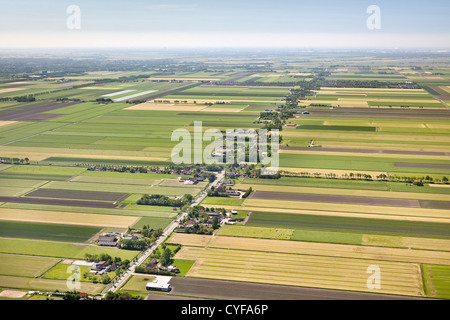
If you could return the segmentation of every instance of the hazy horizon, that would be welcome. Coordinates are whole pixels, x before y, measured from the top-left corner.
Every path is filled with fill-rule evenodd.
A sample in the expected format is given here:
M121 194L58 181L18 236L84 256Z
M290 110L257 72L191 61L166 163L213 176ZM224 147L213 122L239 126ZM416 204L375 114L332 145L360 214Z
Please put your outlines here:
M276 2L264 0L230 1L218 0L214 1L198 0L187 1L177 0L133 0L125 2L113 0L90 1L86 0L66 1L20 0L0 2L0 48L60 47L73 48L77 47L132 48L146 47L151 48L266 47L307 48L311 47L358 48L450 48L450 22L446 14L450 11L450 1L435 1L431 4L416 0L391 2L386 0L370 1L347 0L339 2L328 0L313 1L281 0ZM377 17L371 8L374 4L379 10Z

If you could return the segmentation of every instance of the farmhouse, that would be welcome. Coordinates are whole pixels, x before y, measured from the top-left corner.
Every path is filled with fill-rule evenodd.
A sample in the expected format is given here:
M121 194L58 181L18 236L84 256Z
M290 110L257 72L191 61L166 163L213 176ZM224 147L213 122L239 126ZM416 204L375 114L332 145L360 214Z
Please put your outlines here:
M94 264L92 268L93 271L100 271L106 268L106 261L101 261L99 262Z
M158 261L154 259L152 259L149 261L150 262L146 264L145 267L150 268L156 269L157 267L157 265Z
M135 241L139 240L139 237L138 237L134 235L128 235L124 237L123 236L123 240L131 240Z
M228 186L233 186L234 184L229 180L224 180L223 183L223 185Z
M116 246L120 238L114 235L102 235L104 236L100 236L98 240L98 245L101 246Z
M231 197L240 197L241 193L240 195L240 192L233 190L226 190L226 193Z
M197 183L198 181L202 181L205 179L201 180L199 178L189 177L179 177L178 180L180 182L184 182L184 184L188 185L192 185Z

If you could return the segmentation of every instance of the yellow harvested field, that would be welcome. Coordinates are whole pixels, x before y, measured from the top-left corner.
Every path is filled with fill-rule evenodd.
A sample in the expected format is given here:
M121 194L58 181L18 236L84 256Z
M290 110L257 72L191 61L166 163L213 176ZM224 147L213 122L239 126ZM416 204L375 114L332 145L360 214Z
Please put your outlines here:
M395 236L373 235L362 235L362 245L375 246L398 247L402 247L410 249L439 250L437 251L450 251L450 240L441 239L423 238L407 237Z
M6 88L4 89L0 89L0 94L4 93L13 92L23 90L26 88Z
M0 121L0 127L3 126L5 126L11 124L17 123L19 121Z
M417 93L428 94L422 89L406 89L384 88L351 88L331 87L325 87L327 88L323 88L319 89L322 91L326 91L330 90L330 91L357 92L370 92L393 93L397 94L400 92L405 93Z
M260 252L245 250L233 250L225 249L184 247L177 253L176 258L194 260L196 261L187 274L188 276L215 279L300 286L369 292L385 293L418 296L424 296L423 284L419 266L414 263L406 263L333 257L267 252ZM380 289L369 289L367 285L369 276L368 267L374 265L379 266L381 285Z
M313 137L316 139L321 138L344 139L356 139L367 140L406 141L412 141L435 142L450 142L450 137L446 136L429 136L405 135L383 134L377 133L373 133L367 134L357 133L317 132L312 133L310 132L304 132L300 130L295 131L283 131L283 138L288 137L309 138Z
M344 100L345 101L354 101L354 102L358 101L363 102L367 101L376 102L394 102L411 103L415 103L413 102L420 103L429 103L440 104L440 102L430 97L429 99L393 99L371 98L363 99L351 98L349 97L344 99L342 98L338 98L338 101Z
M365 93L348 92L336 91L315 91L317 95L338 95L355 96L367 96L367 94Z
M29 210L5 208L0 208L0 220L24 221L29 222L36 222L49 223L64 224L81 225L90 226L109 227L126 228L137 222L141 218L134 216L127 216L100 214L80 213L55 211Z
M375 177L380 174L385 174L388 172L382 171L359 171L349 170L331 169L327 169L305 168L299 168L285 167L281 167L279 168L280 172L289 172L294 173L309 172L312 176L315 172L323 174L327 174L332 173L339 175L348 174L352 171L355 175L358 173L365 174L369 174L373 176L371 177Z
M202 78L176 77L150 77L147 79L154 80L176 80L193 81L216 81L221 78Z
M298 104L301 105L308 105L308 106L313 103L320 104L324 104L333 106L337 106L346 107L344 106L351 107L369 107L367 102L365 101L356 101L350 100L336 101L324 100L316 99L314 100L300 100Z
M31 278L12 276L8 276L0 275L0 286L4 288L8 288L28 289L33 288L34 290L45 291L49 291L54 292L56 289L62 292L67 291L67 280L57 280L37 278ZM88 282L82 282L81 286L83 291L89 294L95 294L100 293L105 286L101 284L96 284Z
M342 148L363 149L386 150L414 151L418 151L422 152L424 151L439 152L450 152L450 146L435 145L411 144L405 144L377 143L369 142L365 143L359 142L350 142L338 141L340 142L333 141L317 140L313 141L324 148ZM289 141L286 142L289 143Z
M200 111L207 108L207 106L187 105L164 104L164 103L159 104L148 102L144 103L143 103L132 106L124 109L125 110L144 110L165 111Z
M96 86L91 86L87 87L83 87L79 89L92 90L100 90L98 89L105 90L120 90L123 88L119 87L112 87Z
M411 199L415 200L417 199L443 201L449 200L450 196L446 194L415 193L411 192L399 192L385 191L363 190L347 189L325 188L306 187L284 186L276 185L276 192L299 193L313 194L332 195L354 196L369 197L404 199ZM234 187L236 188L247 189L250 187L256 191L263 191L274 192L274 185L251 184L239 184Z
M209 106L205 104L211 103L220 102L230 103L230 100L210 99L172 99L160 98L147 103L159 104L158 103L157 101L162 100L164 104L165 103L174 104L180 104L181 100L183 102L181 104L185 104L189 105L190 104L197 105L200 107L207 107Z
M56 148L38 148L34 149L29 147L0 146L0 154L5 157L16 157L23 158L27 157L33 161L40 161L50 157L66 157L69 155L73 157L85 158L106 159L141 160L148 161L152 160L157 161L164 161L168 159L168 157L157 157L153 156L153 152L142 152L138 151L134 152L127 151L113 150L82 149Z
M241 209L250 210L246 207L256 208L272 208L272 211L284 212L284 209L288 209L301 210L297 213L305 213L319 215L329 215L355 217L378 218L411 221L424 221L446 223L450 223L450 211L446 210L422 208L400 207L348 204L312 202L300 201L276 200L254 199L247 198L244 202ZM258 209L254 211L262 211Z
M449 94L450 92L450 86L441 86L438 88L442 88L441 89L448 92Z
M450 185L448 184L429 184L430 187L443 187L450 188Z
M243 250L264 252L313 255L317 258L321 256L340 258L368 259L380 262L383 261L392 261L410 263L424 263L450 265L450 252L431 250L413 250L400 248L378 247L337 244L282 240L260 239L239 237L215 236L176 233L171 239L171 242L182 244L184 246L225 249L234 250Z
M405 159L411 159L411 155L405 154L389 154L373 152L373 153L360 152L356 152L348 153L350 152L328 151L320 151L320 155L323 156L329 155L332 156L350 156L348 155L355 156L367 157L369 156L373 158L390 158L394 157L400 159L400 158ZM441 160L449 160L448 156L434 155L414 155L414 159L420 159ZM317 151L299 150L279 150L279 153L296 154L308 154L317 155L318 153ZM314 143L319 143L318 141ZM336 147L336 144L333 145Z
M245 108L214 108L210 107L203 111L212 112L230 113L234 113L242 111Z
M16 299L24 297L27 293L26 291L10 290L4 290L0 293L0 297L7 298L12 298Z

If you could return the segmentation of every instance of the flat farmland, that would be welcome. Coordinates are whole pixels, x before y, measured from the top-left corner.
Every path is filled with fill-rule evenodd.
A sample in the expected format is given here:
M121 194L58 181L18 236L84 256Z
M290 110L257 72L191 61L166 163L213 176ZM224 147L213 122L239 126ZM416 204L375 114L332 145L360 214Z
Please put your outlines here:
M4 253L15 254L50 257L66 258L81 259L85 259L85 254L100 254L105 253L110 255L113 257L119 257L123 260L127 259L132 260L140 251L128 250L119 250L118 248L106 247L85 244L65 242L50 241L31 239L7 238L0 238L0 252Z
M26 210L32 210L64 212L85 213L94 214L128 216L141 217L172 218L178 214L173 212L173 208L169 207L155 206L146 206L130 204L126 204L126 206L121 208L116 207L112 208L105 208L90 206L92 207L84 206L73 206L49 204L41 204L19 203L8 202L3 204L1 208L6 208Z
M41 188L26 194L26 197L46 198L67 199L84 200L101 201L112 202L119 201L127 197L129 195L126 193L106 192L94 191L68 190L54 189L48 188Z
M404 296L385 295L377 293L372 294L368 293L322 289L307 287L299 287L245 282L239 281L219 280L184 277L175 277L170 280L171 285L174 289L172 299L189 299L189 297L201 297L213 299L238 300L311 300L315 299L326 300L330 299L335 300L375 300L386 299L393 300L413 299L415 298ZM146 300L153 300L160 295L154 295L150 298ZM171 296L163 296L165 300ZM216 290L220 287L220 291Z
M147 293L146 285L148 282L152 282L155 278L154 276L150 275L133 275L121 288L121 290L126 291L144 292Z
M436 201L403 199L393 198L370 197L366 196L351 196L322 194L304 193L280 192L258 191L254 191L249 198L250 199L279 200L284 201L299 201L316 202L358 204L374 205L395 207L396 206L401 207L424 208L450 209L450 201ZM449 198L443 198L446 200Z
M450 266L435 265L431 265L425 264L423 267L423 272L425 279L426 292L430 297L444 299L450 299Z
M29 256L6 254L0 254L0 274L3 275L15 276L32 277L38 277L51 267L61 260L56 258L41 257Z
M412 257L406 258L400 250L391 257L386 250L382 255L378 248L360 248L355 252L352 246L337 245L334 249L323 247L315 247L319 244L310 243L305 246L301 243L280 240L244 239L217 236L212 239L206 239L193 235L183 235L177 234L171 239L183 244L183 248L177 253L176 258L197 260L189 271L187 276L217 279L303 286L362 291L368 291L366 284L367 276L366 270L369 265L378 265L383 272L381 289L376 292L424 296L419 266ZM365 255L369 251L377 251L377 256ZM348 253L339 252L338 247ZM308 246L316 250L309 251ZM395 259L395 254L399 256L399 260Z
M91 192L95 191L105 193L111 192L116 193L137 193L160 194L170 196L177 196L189 193L195 195L202 189L198 187L190 188L180 187L158 186L135 185L117 184L113 183L109 184L105 183L93 183L72 181L68 182L64 181L52 181L44 186L49 189L69 190L73 190Z
M0 207L0 221L4 220L21 222L20 221L26 222L47 223L97 227L114 227L127 229L127 227L136 223L141 217L137 216L102 214L98 214L94 212L90 213L85 213L61 211L56 210L52 211L38 210L35 205L30 208L25 209L19 209Z
M351 183L347 184L347 185L355 188L341 189L337 188L327 188L324 183L324 187L313 187L307 186L303 187L287 186L277 185L277 192L284 193L298 193L311 194L332 195L355 196L368 197L387 198L410 199L414 199L444 201L449 200L450 190L448 194L432 194L432 190L428 190L431 192L412 192L416 190L411 188L411 192L380 191L362 189L357 188L365 185L356 183L352 185ZM235 186L236 189L247 189L251 187L253 190L265 192L270 192L274 190L273 184L240 184ZM252 182L252 180L247 180L248 182ZM307 180L304 184L308 184Z
M395 248L360 246L337 244L307 242L263 239L245 238L218 236L211 237L209 236L186 234L175 234L171 239L172 242L179 243L188 247L213 248L235 250L241 250L295 254L305 254L318 256L339 257L355 258L385 261L393 261L427 263L436 263L445 265L449 265L450 261L450 252L446 252L429 250L412 250Z
M86 241L95 234L100 231L100 228L91 226L68 225L62 224L57 224L16 221L1 220L0 223L1 228L0 231L0 237L22 238L48 240L71 242L84 242Z
M327 87L316 92L316 97L309 101L301 101L301 103L328 103L332 105L344 107L384 107L399 107L401 106L429 108L443 108L445 107L438 101L432 98L427 92L422 89L409 89L353 88L337 88Z
M363 217L381 219L409 221L423 221L445 223L449 223L449 210L422 208L365 205L351 204L329 203L299 201L277 200L253 199L246 199L241 207L236 209L260 211L278 211L302 214L302 213L326 216L330 215L334 212L334 216Z
M395 165L395 163L404 162L404 158L387 157L351 156L345 155L341 156L330 156L325 157L319 154L303 154L299 155L287 153L280 153L280 167L292 167L326 169L348 170L382 172L392 172L415 173L417 174L424 173L445 174L450 175L450 169L442 168L432 168L432 166L427 166L426 168L408 167L400 167ZM437 164L448 165L448 160L416 160L411 159L411 163L432 165Z
M61 292L67 291L67 280L56 280L35 278L31 278L11 276L6 276L0 275L0 286L4 288L6 287L9 288L23 289L43 291L55 291L57 290ZM100 284L83 283L82 288L83 292L93 295L101 292L105 286Z

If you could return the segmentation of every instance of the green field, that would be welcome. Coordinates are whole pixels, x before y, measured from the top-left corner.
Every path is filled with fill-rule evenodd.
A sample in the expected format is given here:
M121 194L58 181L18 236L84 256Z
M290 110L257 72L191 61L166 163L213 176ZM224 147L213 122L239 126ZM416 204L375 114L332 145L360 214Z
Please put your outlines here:
M275 212L253 212L249 220L246 225L258 227L279 228L306 230L313 230L352 233L360 234L365 233L370 234L393 235L450 239L450 234L447 225L442 223L423 222L415 221L405 221L364 218L336 217L286 213L273 211ZM296 236L301 237L301 232Z
M9 221L2 220L0 223L0 237L11 238L23 238L43 240L49 240L69 242L85 242L96 233L100 231L100 228L94 227L70 225L49 224Z
M30 277L38 277L42 275L46 270L53 266L61 260L54 258L29 256L10 254L0 254L0 274L3 275L13 276Z
M0 252L3 253L18 254L38 256L66 258L85 259L85 254L97 254L106 253L113 257L118 257L125 261L125 259L132 260L138 253L138 251L126 250L119 250L115 248L107 247L101 247L87 244L83 245L64 242L60 242L36 240L22 239L0 238Z
M426 286L427 294L432 297L442 299L450 299L450 266L435 265L431 265L425 264L422 266L424 277L424 282Z

